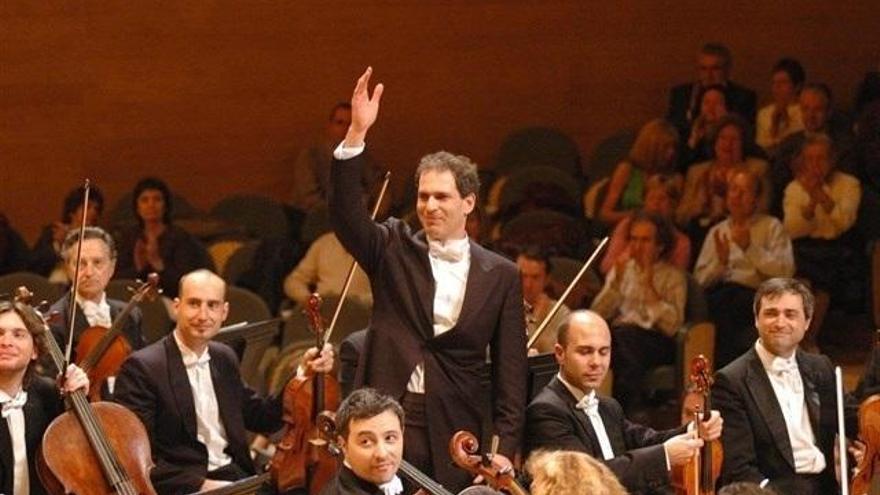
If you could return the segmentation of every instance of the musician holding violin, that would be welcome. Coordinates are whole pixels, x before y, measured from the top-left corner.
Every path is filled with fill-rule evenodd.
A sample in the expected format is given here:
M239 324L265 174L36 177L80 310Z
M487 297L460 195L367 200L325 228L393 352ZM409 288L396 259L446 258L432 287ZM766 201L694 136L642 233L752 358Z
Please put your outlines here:
M72 362L78 363L87 356L77 354L89 352L79 346L80 337L87 329L99 327L109 329L118 315L123 312L126 302L108 298L105 292L106 286L113 276L116 264L117 254L114 240L107 232L98 227L88 226L83 229L82 238L82 252L77 290L75 310ZM70 318L70 292L52 305L50 314L57 313L60 317L50 319L50 327L57 341L63 343L67 343ZM121 335L130 351L140 349L144 344L141 327L142 314L136 306L131 308L122 327ZM68 233L62 246L62 253L69 279L73 280L76 269L77 250L80 237L80 229L74 229ZM108 380L108 385L101 394L107 396L112 392L112 380ZM114 367L118 368L121 358Z
M211 271L201 269L182 276L179 283L179 295L172 304L178 320L176 327L170 335L132 354L123 365L116 382L115 400L133 411L145 425L150 439L155 466L150 474L154 488L158 494L180 494L219 488L256 473L248 450L246 431L271 433L282 427L282 400L281 396L261 397L242 381L238 362L232 349L225 345L210 341L218 332L229 311L225 281ZM320 353L314 347L305 353L301 366L305 373L326 373L333 367L333 349L327 344Z
M559 449L583 452L604 461L631 493L664 493L670 483L670 470L689 461L703 444L691 425L663 431L657 431L627 419L620 404L612 398L599 396L596 391L605 379L611 360L611 333L605 320L593 311L579 310L572 313L559 328L554 351L560 371L527 407L525 452L530 453L539 449ZM712 411L708 420L701 422L700 428L710 441L721 437L723 422L718 411Z
M44 352L42 341L43 326L28 325L17 303L3 299L0 303L0 404L2 411L0 418L0 493L11 495L41 495L47 492L36 474L35 465L36 453L45 431L51 422L64 411L64 404L58 387L47 378L36 376L34 366ZM81 389L88 391L89 382L85 373L75 365L69 365L61 391L66 392Z

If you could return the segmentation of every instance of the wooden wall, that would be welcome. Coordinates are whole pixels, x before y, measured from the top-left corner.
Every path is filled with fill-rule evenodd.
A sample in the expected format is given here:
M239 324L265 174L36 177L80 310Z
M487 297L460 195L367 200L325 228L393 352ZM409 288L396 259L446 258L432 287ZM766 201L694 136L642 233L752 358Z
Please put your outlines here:
M467 154L488 167L504 135L518 128L538 124L558 127L574 138L585 156L601 138L623 127L633 127L664 112L668 86L692 78L695 50L706 40L721 40L735 51L734 79L758 89L762 101L768 97L769 66L781 55L793 55L804 61L811 79L828 81L843 105L848 106L862 74L880 63L880 5L875 1L847 2L746 1L726 4L693 0L675 2L633 1L611 2L575 1L452 0L328 2L187 0L179 2L87 0L77 2L9 0L0 3L0 174L3 186L0 208L31 242L42 224L57 218L64 194L88 176L103 189L111 205L144 174L160 175L198 207L209 208L222 196L236 192L256 192L283 199L293 181L288 162L321 131L332 103L348 98L355 79L369 63L386 88L380 120L368 141L378 158L396 173L396 189L401 190L419 156L428 151L447 149Z

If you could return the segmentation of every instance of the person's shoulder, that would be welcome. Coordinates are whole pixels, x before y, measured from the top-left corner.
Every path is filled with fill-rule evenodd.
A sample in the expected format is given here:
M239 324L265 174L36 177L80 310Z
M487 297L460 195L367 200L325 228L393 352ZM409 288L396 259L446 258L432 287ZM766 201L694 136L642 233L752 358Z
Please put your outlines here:
M753 348L751 348L716 372L716 375L731 380L735 380L743 377L753 361L758 358Z
M146 367L149 369L156 369L155 366L165 361L166 346L167 339L174 338L169 335L145 346L142 348L131 353L123 364L124 368L127 364L130 366L136 365Z
M40 399L50 397L54 397L58 396L58 389L54 381L50 378L38 375L34 375L26 388L28 395L31 396L39 397Z
M517 266L514 262L498 253L481 246L479 243L471 241L471 252L472 260L479 263L488 270L500 270L505 272L518 274Z

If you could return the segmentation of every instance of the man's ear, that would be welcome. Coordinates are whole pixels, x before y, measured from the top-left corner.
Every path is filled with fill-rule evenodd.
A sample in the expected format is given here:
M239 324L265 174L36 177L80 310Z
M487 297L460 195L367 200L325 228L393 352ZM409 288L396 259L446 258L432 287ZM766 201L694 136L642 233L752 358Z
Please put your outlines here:
M476 196L473 192L463 198L465 214L471 214L475 208L476 202Z

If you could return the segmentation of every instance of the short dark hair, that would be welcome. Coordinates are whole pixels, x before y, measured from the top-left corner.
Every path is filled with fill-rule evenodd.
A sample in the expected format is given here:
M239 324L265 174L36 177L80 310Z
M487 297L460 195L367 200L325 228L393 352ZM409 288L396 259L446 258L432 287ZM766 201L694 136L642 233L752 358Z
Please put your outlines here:
M169 188L165 182L155 177L144 177L135 186L132 195L132 206L135 217L140 225L143 226L143 221L137 211L138 199L143 192L147 190L157 190L163 195L164 207L163 221L166 225L171 223L172 207L173 209L172 195Z
M675 233L669 220L662 216L655 213L650 213L643 210L637 210L632 215L629 226L630 232L637 223L650 223L654 225L656 229L656 240L660 247L660 258L663 259L667 257L674 247L675 241Z
M805 318L808 320L812 318L815 301L814 297L808 286L796 278L778 277L766 280L759 286L755 294L753 304L753 313L756 318L760 314L762 299L767 298L775 299L785 294L792 294L801 295Z
M785 72L789 77L794 85L799 88L803 85L806 79L806 74L804 68L798 60L789 57L785 57L778 60L774 65L771 74L774 74L778 72Z
M85 189L83 185L70 191L64 199L61 218L63 223L69 224L74 222L78 222L81 220L72 218L74 211L84 203L85 197ZM95 186L90 186L89 195L90 204L94 204L99 214L103 213L104 201L104 196L100 189Z
M547 250L538 245L528 245L519 251L518 255L532 261L536 261L544 264L545 271L548 275L552 269L552 265L549 254Z
M467 157L463 155L457 155L444 151L439 151L422 157L415 173L415 182L417 187L421 174L428 171L448 171L452 173L455 179L456 187L462 198L474 193L475 198L479 196L480 182L476 164Z
M732 65L732 55L728 47L720 42L708 42L703 45L700 50L701 54L717 56L723 60L724 69L729 69Z
M362 388L352 392L340 405L336 414L337 432L340 437L347 439L349 432L351 421L367 419L374 417L386 411L391 411L398 417L402 429L404 424L404 411L398 402L390 396L383 394L372 388Z
M90 226L86 226L83 232L83 240L96 239L101 240L107 245L111 260L116 260L118 255L115 242L112 236L100 227ZM63 258L67 261L67 254L70 249L79 242L80 236L80 229L76 228L70 230L66 236L62 245L61 252Z
M27 330L31 334L38 359L30 362L27 367L23 377L23 387L27 387L35 374L35 365L39 359L46 351L44 339L46 330L46 326L31 306L21 302L3 298L0 302L0 315L9 312L17 314L23 321Z

